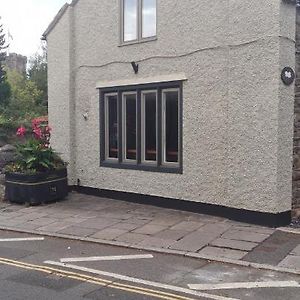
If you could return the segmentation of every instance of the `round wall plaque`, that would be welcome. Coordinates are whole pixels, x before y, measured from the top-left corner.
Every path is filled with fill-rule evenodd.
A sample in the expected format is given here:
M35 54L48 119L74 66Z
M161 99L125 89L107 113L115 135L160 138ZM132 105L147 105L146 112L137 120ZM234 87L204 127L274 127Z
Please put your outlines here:
M282 70L281 77L281 78L284 84L286 85L290 85L294 82L295 78L295 74L294 70L290 67L286 67Z

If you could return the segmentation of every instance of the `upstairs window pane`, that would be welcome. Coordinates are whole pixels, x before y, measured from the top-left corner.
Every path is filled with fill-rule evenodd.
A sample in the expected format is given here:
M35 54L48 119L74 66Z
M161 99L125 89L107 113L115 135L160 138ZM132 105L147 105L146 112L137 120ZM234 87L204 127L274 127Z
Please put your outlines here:
M142 0L142 38L145 38L152 37L156 36L156 0Z
M124 21L124 35L123 37L125 42L130 41L137 40L137 34L138 14L138 0L124 0L124 7L123 5L124 15L123 17Z

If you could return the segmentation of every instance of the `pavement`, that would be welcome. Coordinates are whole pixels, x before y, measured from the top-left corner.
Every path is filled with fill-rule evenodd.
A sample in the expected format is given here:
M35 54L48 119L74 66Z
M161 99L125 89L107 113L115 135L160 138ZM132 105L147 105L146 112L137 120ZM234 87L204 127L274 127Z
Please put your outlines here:
M250 266L254 268L284 272L300 275L300 229L282 228L277 229L237 222L224 218L174 210L86 195L71 192L66 200L48 205L26 207L2 202L0 206L0 229L21 232L93 242L124 247L186 256L195 258L228 263L243 266Z

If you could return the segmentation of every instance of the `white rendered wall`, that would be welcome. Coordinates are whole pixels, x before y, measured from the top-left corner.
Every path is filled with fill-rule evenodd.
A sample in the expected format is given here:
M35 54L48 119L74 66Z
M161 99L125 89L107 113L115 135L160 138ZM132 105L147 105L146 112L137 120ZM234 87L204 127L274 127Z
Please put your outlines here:
M138 193L228 206L237 208L276 213L291 209L292 139L293 109L293 86L284 87L280 79L281 69L287 65L294 67L294 51L295 9L294 5L282 4L282 0L216 0L158 0L158 29L156 41L119 47L119 0L81 0L75 5L73 26L75 55L72 59L73 80L71 88L66 81L70 73L66 45L68 38L67 26L63 24L67 13L48 36L49 61L50 121L62 123L54 124L53 146L73 159L72 182L79 178L82 185L96 188ZM183 174L169 174L105 168L100 167L99 114L99 94L95 84L101 81L143 78L174 74L183 72L187 78L183 90L183 170ZM139 61L139 74L134 75L129 61ZM68 111L72 92L75 103L68 120ZM67 129L72 120L76 134L70 137ZM87 121L82 117L86 112L89 116Z

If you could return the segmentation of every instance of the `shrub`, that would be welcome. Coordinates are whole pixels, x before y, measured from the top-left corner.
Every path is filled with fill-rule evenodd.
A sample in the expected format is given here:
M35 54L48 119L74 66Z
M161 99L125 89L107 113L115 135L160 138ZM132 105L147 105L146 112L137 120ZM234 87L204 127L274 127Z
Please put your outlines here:
M29 132L30 137L26 139L26 135L28 131L24 126L19 127L17 131L17 136L21 139L21 143L16 144L17 152L17 160L14 162L6 166L5 171L8 172L16 172L34 174L40 172L45 172L58 169L66 167L65 164L50 146L50 136L51 128L49 127L47 117L41 117L32 120L32 124L31 128Z

